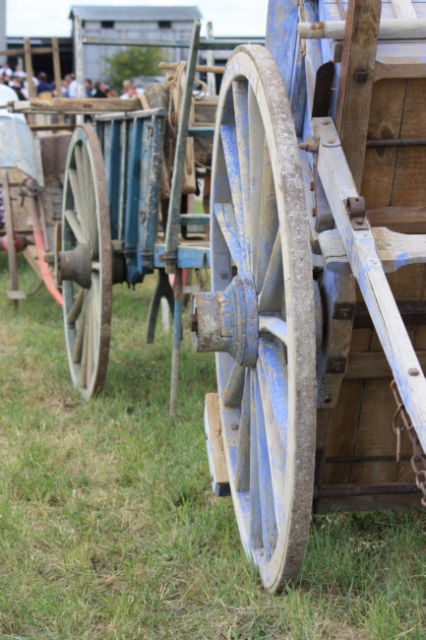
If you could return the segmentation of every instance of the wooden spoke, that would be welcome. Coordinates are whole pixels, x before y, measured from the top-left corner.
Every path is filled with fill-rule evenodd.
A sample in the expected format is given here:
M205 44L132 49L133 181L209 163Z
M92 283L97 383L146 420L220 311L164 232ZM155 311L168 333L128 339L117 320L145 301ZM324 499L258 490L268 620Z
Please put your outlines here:
M86 239L88 236L88 232L86 218L84 214L84 199L83 194L80 189L77 171L75 169L69 168L68 175L68 179L71 186L74 202L76 210L76 214L80 222L82 230L83 236Z
M254 260L253 274L254 274L257 292L260 292L264 282L269 261L270 256L277 236L279 231L278 226L278 215L274 181L271 162L268 148L265 141L263 148L264 149L262 166L263 168L261 192L259 234L258 233L257 253Z
M67 321L69 325L73 325L78 319L82 310L84 301L85 291L84 289L80 289L75 297L71 308L67 316Z
M81 210L79 211L81 218L87 227L88 219L88 209L87 200L89 176L84 161L84 152L81 142L75 146L75 153L76 175L79 195L80 197Z
M235 483L236 491L241 492L245 492L249 491L250 483L250 399L250 372L246 368L245 375L244 393L241 408L241 414L239 426L239 431L236 460L235 475Z
M212 171L212 206L215 213L211 233L213 290L220 292L232 287L231 279L222 277L238 259L236 247L240 248L245 277L239 281L241 302L236 295L237 318L246 313L251 320L257 312L258 334L247 324L246 343L238 358L243 358L250 352L250 362L245 368L233 360L229 353L217 353L216 360L220 414L230 487L241 539L247 553L258 568L264 586L271 591L279 590L286 582L296 580L300 574L307 542L312 504L315 452L316 392L316 362L312 267L302 169L292 114L280 73L268 51L258 46L241 46L231 55L223 77L217 113L214 160ZM234 216L222 209L231 199ZM257 294L257 303L252 292L254 288Z
M214 212L228 248L231 255L232 260L236 265L240 273L244 271L243 261L238 236L233 208L231 204L217 204L214 208Z
M275 513L274 494L272 487L272 481L271 474L273 465L270 456L275 452L271 450L266 434L265 418L263 410L262 402L257 371L253 371L254 385L254 396L256 408L257 426L257 435L259 478L259 489L261 510L262 538L265 557L265 560L270 558L275 548L277 536L277 526ZM282 487L276 487L278 491ZM270 425L268 425L268 432L270 429Z
M87 293L85 290L83 293L82 309L76 331L75 336L72 353L72 362L75 364L80 364L81 362L83 349L84 337L86 322L86 316L87 310L86 299Z
M226 386L223 390L223 401L225 406L230 407L237 407L240 405L243 394L244 387L245 371L244 367L241 367L238 363L234 361Z
M251 234L246 231L251 228L249 221L251 213L251 196L250 173L250 151L249 128L248 91L248 83L245 81L235 80L233 83L233 100L235 116L236 132L236 136L240 173L241 197L242 197L244 222L244 232L249 264L247 267L252 264L251 251Z
M88 296L86 295L85 303L86 309L84 316L84 324L82 328L83 335L82 344L82 353L80 365L80 371L79 380L81 388L84 389L87 387L88 377L87 373L87 369L89 346L89 335L90 313L88 308Z
M262 532L262 520L261 503L259 483L260 479L259 474L258 443L258 420L256 400L254 384L254 374L252 370L250 373L250 436L250 545L253 551L260 551L263 545Z
M91 288L88 293L90 309L90 313L88 315L88 323L87 331L88 329L87 366L87 381L91 379L93 371L95 359L95 355L94 351L95 347L95 335L96 315L96 311L93 306L93 289Z
M266 332L276 337L280 340L286 345L288 344L288 330L287 323L280 318L275 317L271 316L264 316L260 315L259 318L259 332Z
M99 141L95 131L90 124L76 128L70 143L64 182L64 197L62 231L62 251L72 251L77 249L79 245L88 243L91 248L92 258L90 266L90 284L74 296L75 283L66 280L63 284L64 310L64 320L69 366L74 385L79 388L84 399L88 399L103 386L106 375L109 347L111 316L112 278L112 256L109 213L104 165Z
M276 340L269 338L261 338L259 346L259 360L257 369L259 377L260 393L262 399L265 422L267 426L266 434L270 459L272 481L278 527L283 520L282 507L280 503L280 495L285 482L285 473L287 438L288 412L288 382L287 367L282 346ZM273 368L278 373L272 377L267 373ZM271 392L277 394L273 396Z
M262 187L263 172L264 164L258 161L258 156L265 145L265 135L259 108L254 91L251 87L249 87L248 96L249 144L250 166L250 207L249 211L250 223L250 232L251 246L250 261L251 273L256 274L255 270L258 252L258 245L261 228L261 209Z
M223 125L220 129L223 149L226 167L229 179L229 184L231 192L240 246L245 270L248 270L249 264L247 251L244 221L244 208L241 188L240 169L236 133L236 127L229 125Z
M265 277L265 279L259 294L258 303L259 313L268 312L279 311L283 303L284 287L283 264L280 235L277 234L270 257Z
M80 222L77 217L74 211L70 209L66 209L64 213L66 219L79 245L80 244L84 244L85 240Z

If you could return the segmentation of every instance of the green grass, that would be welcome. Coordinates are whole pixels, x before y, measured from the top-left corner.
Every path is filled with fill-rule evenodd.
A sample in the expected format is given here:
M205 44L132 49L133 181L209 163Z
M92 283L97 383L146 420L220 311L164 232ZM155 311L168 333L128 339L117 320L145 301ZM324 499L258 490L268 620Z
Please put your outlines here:
M64 345L61 312L44 290L22 303L15 313L4 295L7 282L5 257L0 255L0 476L2 496L0 511L0 638L74 640L149 640L158 638L190 640L356 640L425 640L426 518L421 512L329 515L313 519L307 556L300 585L278 597L264 593L241 548L230 499L217 499L211 494L203 433L203 394L215 390L214 358L192 353L186 331L182 354L179 406L175 429L171 428L168 413L170 338L157 329L157 343L144 345L145 318L152 280L130 292L124 287L115 287L111 352L107 383L102 395L85 405L70 385ZM35 283L34 274L22 263L20 267L21 287L29 291Z

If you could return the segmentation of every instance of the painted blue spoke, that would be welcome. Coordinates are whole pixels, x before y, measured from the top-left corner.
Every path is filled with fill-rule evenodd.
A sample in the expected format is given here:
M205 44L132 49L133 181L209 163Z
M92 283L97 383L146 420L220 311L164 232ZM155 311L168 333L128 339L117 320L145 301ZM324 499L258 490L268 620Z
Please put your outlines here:
M220 129L221 137L227 172L232 198L242 257L245 271L248 271L249 264L246 243L246 233L244 217L244 210L241 186L240 168L235 125L222 125Z
M260 388L260 392L263 402L263 411L265 423L265 430L268 448L271 478L274 500L276 518L278 529L284 520L282 495L285 488L285 476L286 458L288 443L288 391L287 368L282 345L275 339L271 337L261 337L259 345L259 356L257 366Z
M238 236L233 208L231 204L221 204L214 204L214 213L230 253L232 260L236 265L240 273L244 271L243 261Z
M251 267L252 262L251 243L251 196L250 173L250 149L249 126L248 89L248 85L247 81L234 80L232 84L234 111L235 116L236 134L240 172L241 195L242 197L244 221L244 229L247 253L249 261L247 267Z
M267 332L276 337L283 342L286 346L288 343L288 327L286 322L280 318L272 316L264 316L260 315L259 318L259 332L263 333Z
M283 265L280 234L277 233L268 265L264 281L261 289L259 293L258 304L259 312L268 312L279 311L282 305L284 292L284 282Z
M245 368L240 365L234 359L229 376L226 381L226 385L224 387L222 395L222 399L224 406L236 408L240 406L243 394L245 375Z
M287 446L287 436L289 416L288 413L288 396L289 392L288 375L288 366L286 362L284 348L281 342L271 336L261 335L259 341L259 352L257 364L260 386L264 400L264 409L267 420L267 424L273 425L276 429L281 443L282 450L285 451Z
M261 194L259 231L257 247L257 253L254 259L254 274L257 292L260 293L262 287L264 282L270 258L278 232L279 225L274 181L271 162L267 145L263 146L263 168ZM261 155L262 151L258 150Z
M256 96L251 86L248 97L249 123L250 170L250 208L249 212L250 222L251 246L250 264L253 275L255 274L255 269L257 257L259 238L261 231L261 226L260 222L261 216L262 185L263 175L263 157L262 153L265 143L265 133L259 107Z
M250 387L251 391L250 396L250 473L250 547L252 551L261 549L263 545L262 532L262 518L260 496L259 477L257 420L257 408L254 390L254 370L250 370Z
M243 397L241 407L241 413L239 427L235 474L235 487L238 492L248 492L250 485L250 374L249 369L245 369L245 380Z
M258 463L259 471L259 488L261 511L262 533L263 546L266 560L270 558L276 545L277 535L277 525L275 512L274 489L276 491L279 487L273 486L272 471L275 464L276 451L270 451L270 441L267 436L267 427L269 431L270 425L265 425L265 417L263 409L263 400L260 388L258 376L255 369L253 373L254 383L254 392L256 408L257 426Z

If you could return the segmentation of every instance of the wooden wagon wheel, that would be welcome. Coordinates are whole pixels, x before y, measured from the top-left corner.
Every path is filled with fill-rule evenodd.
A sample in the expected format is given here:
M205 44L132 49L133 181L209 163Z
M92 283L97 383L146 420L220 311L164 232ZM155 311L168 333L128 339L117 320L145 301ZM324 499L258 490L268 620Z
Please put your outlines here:
M299 577L306 549L313 496L316 410L315 369L315 322L308 222L299 152L291 111L279 71L269 53L260 46L244 46L238 48L229 60L222 83L216 126L213 167L211 248L212 252L212 293L196 295L194 300L193 331L200 350L215 350L223 438L229 479L239 530L245 550L258 568L264 586L271 591L279 590L286 583Z
M65 333L69 364L73 382L86 400L102 388L106 376L110 337L112 289L112 255L109 211L105 173L100 144L94 129L89 125L76 128L71 140L68 156L65 177L62 222L62 250L59 254L59 277L63 287Z

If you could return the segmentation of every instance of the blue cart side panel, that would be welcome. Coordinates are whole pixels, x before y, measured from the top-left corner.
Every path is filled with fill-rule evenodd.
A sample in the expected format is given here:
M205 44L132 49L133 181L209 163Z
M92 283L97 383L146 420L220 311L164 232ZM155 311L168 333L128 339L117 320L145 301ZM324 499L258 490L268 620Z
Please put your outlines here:
M130 285L140 282L145 274L154 271L154 245L157 233L159 208L161 196L161 174L165 113L163 109L150 110L124 114L110 114L97 117L96 127L102 148L107 180L108 197L110 209L111 237L122 241L127 267L127 279Z

